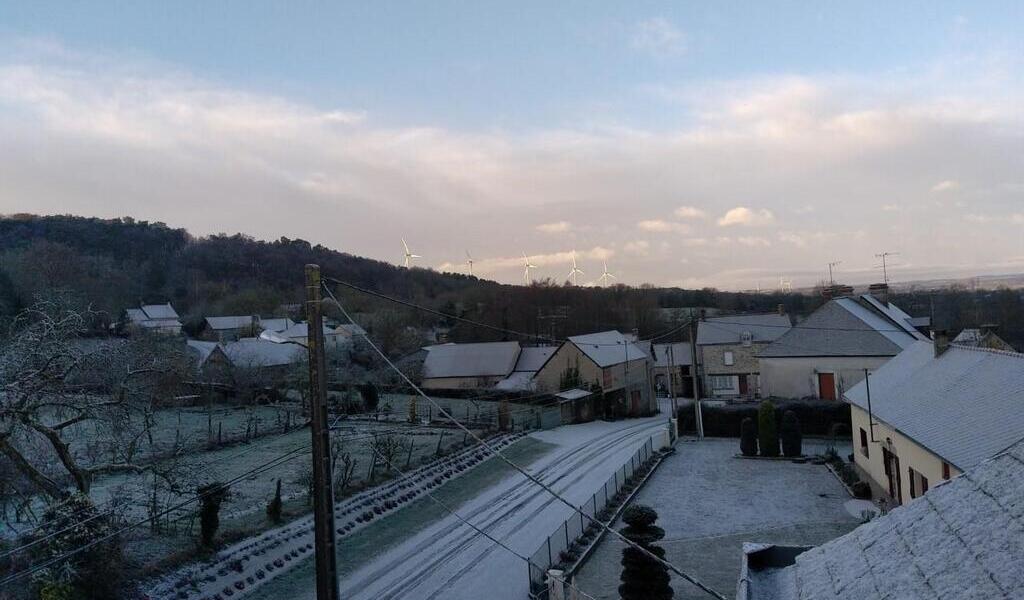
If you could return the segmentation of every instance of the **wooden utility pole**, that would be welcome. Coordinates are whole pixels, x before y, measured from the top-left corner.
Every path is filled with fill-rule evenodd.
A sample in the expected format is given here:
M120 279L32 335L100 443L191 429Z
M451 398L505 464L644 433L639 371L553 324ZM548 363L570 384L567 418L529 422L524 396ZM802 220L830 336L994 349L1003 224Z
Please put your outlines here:
M317 600L339 600L340 596L336 560L336 546L330 442L327 407L326 362L323 327L321 312L321 277L319 265L307 264L305 268L307 330L309 365L310 404L313 462L315 557Z
M690 327L691 369L693 382L694 396L694 407L696 427L696 431L699 439L703 439L704 435L701 406L702 386L702 379L698 361L697 341L698 327L698 321L691 312Z

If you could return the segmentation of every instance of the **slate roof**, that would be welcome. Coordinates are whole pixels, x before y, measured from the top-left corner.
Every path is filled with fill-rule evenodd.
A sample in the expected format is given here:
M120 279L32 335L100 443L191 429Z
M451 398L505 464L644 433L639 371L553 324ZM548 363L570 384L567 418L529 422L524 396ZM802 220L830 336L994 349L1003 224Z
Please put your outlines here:
M900 600L1024 598L1024 443L1019 443L952 480L938 484L922 496L830 542L799 554L791 566L748 570L740 580L738 600L848 600L887 599ZM760 549L748 548L747 563Z
M512 372L520 353L519 342L495 342L439 345L430 347L423 366L423 378L506 376Z
M880 307L885 307L872 296L866 294L859 297L840 298L828 302L762 350L759 356L763 358L782 357L859 356L885 357L894 356L917 340L925 340L924 336L912 327L902 311L890 304L884 311Z
M216 331L225 330L241 329L251 327L253 324L255 317L248 315L242 316L222 316L206 317L205 322L209 328Z
M736 344L741 343L744 333L750 333L752 342L759 343L770 342L785 334L792 326L788 316L775 313L752 315L733 315L709 318L698 323L697 345Z
M308 324L304 322L300 323L297 323L278 333L283 337L293 339L308 337ZM324 335L338 335L337 332L325 326L323 326Z
M186 341L188 349L197 357L197 367L202 367L219 345L217 342L194 340L190 339Z
M677 366L690 366L692 363L691 347L689 343L683 342L682 343L664 344L653 344L654 366L667 368L670 367L669 347L672 350L671 365Z
M126 309L126 313L130 322L143 327L150 328L181 327L181 324L178 315L171 305L168 303L161 305L145 305L139 308L130 308Z
M535 387L535 382L534 380L535 372L527 371L514 371L506 377L495 384L495 389L513 391L532 391Z
M300 347L293 344L284 344L253 338L245 338L224 345L224 352L235 366L245 368L274 367L286 365L301 361L304 350Z
M514 368L515 372L537 372L557 350L557 346L546 346L544 347L523 347Z
M869 379L872 410L875 419L885 422L959 469L966 470L1024 438L1024 355L995 350L954 346L935 359L933 343L921 341L915 344L871 374ZM866 385L862 382L847 391L844 397L850 403L867 410Z
M640 346L636 343L628 341L625 335L620 332L612 330L598 333L574 336L567 338L598 366L603 368L625 362L648 358L648 356Z
M177 320L180 318L169 302L165 304L153 305L145 305L140 308L150 320Z
M279 333L287 329L296 323L289 318L285 317L283 318L268 318L259 320L259 326L264 330Z

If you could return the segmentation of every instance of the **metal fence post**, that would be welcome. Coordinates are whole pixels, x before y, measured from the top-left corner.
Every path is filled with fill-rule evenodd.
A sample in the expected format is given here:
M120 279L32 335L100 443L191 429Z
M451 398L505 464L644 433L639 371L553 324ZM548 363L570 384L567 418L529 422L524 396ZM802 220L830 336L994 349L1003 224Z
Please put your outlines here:
M568 552L570 545L568 531L568 521L566 521L563 525L564 532L565 536L566 546L566 552Z
M551 536L549 536L546 541L547 545L547 549L548 553L549 561L547 566L550 567L554 562L552 557L551 546Z

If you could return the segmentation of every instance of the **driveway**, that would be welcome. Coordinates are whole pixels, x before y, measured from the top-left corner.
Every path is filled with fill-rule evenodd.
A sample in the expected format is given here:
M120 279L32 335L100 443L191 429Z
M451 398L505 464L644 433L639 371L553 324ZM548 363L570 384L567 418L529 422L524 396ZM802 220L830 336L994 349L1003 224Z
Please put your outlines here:
M637 502L655 507L659 515L658 525L665 529L666 537L659 543L666 551L666 559L730 598L734 598L743 542L817 545L844 534L860 523L843 504L851 500L844 488L824 466L777 461L740 459L735 457L739 450L738 439L708 439L701 441L683 439L676 445L677 453L665 460L638 495ZM578 574L576 582L580 589L598 599L617 599L622 543L606 536ZM673 574L672 583L676 599L702 599L710 596ZM824 446L808 440L804 444L805 454L824 452ZM849 452L849 445L838 448L841 456Z

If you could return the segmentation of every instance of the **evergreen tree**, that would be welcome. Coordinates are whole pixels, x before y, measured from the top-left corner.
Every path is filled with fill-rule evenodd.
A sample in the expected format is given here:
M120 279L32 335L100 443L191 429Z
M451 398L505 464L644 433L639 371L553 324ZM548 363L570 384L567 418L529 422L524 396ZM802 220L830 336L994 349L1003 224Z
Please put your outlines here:
M623 600L670 600L673 596L673 591L670 586L670 578L667 567L632 545L623 549L621 562L623 569L620 578L622 582L618 589L620 596ZM642 505L632 505L623 512L623 521L628 525L621 530L624 537L659 558L664 560L665 550L653 544L665 536L663 528L655 526L658 515L652 508Z
M796 457L802 455L802 436L799 421L794 411L788 409L783 416L780 431L783 455L787 457Z
M197 492L200 497L200 541L202 546L209 548L213 546L215 536L219 526L219 511L222 503L228 498L229 490L219 483L211 483L198 488Z
M741 452L744 456L756 456L758 452L757 426L753 418L747 416L741 423L741 438L740 442Z
M269 502L266 511L269 519L272 523L279 524L282 520L282 514L283 504L281 494L281 480L278 478L276 485L276 490L273 499Z

